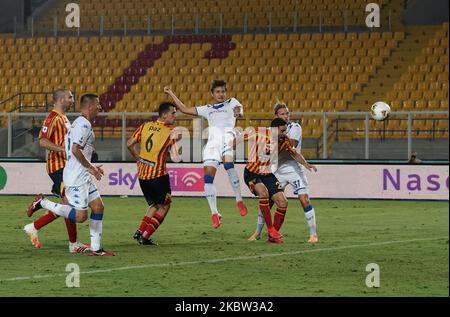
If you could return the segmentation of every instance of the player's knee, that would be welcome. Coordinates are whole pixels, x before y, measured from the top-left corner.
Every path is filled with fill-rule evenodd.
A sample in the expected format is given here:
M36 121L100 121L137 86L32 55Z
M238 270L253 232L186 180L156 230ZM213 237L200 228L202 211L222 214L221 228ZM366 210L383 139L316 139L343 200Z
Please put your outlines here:
M275 204L279 207L282 208L287 208L288 204L288 202L285 196L283 195L276 196L278 197L274 197Z
M264 190L259 190L258 195L259 198L267 199L269 198L269 194L267 190L268 189L262 189Z
M104 207L103 203L99 203L101 204L97 204L91 208L94 213L103 213L104 211Z
M277 205L279 206L277 207L283 208L287 208L288 204L288 202L286 198L284 197L280 199Z
M82 223L82 222L86 221L87 217L87 211L77 211L76 216L76 222Z
M300 195L299 198L301 204L303 208L306 208L310 203L308 195Z

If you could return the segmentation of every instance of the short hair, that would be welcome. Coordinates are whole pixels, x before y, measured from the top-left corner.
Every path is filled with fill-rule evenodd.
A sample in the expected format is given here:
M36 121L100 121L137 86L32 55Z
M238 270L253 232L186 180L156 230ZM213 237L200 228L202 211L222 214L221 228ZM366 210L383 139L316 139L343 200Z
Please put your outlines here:
M66 92L70 91L69 90L65 88L59 88L53 91L53 101L56 102L60 99L65 97Z
M158 113L160 117L166 113L170 111L171 111L171 107L177 108L176 107L173 103L168 102L164 102L160 104L158 109Z
M212 92L218 87L224 87L225 91L227 90L226 82L223 80L213 80L210 86L210 91Z
M279 101L278 100L274 107L274 114L277 115L278 111L279 110L284 108L288 109L287 105L286 104L286 103Z
M89 93L85 94L83 94L80 99L80 107L83 108L92 101L97 98L99 98L99 96L95 94Z
M271 127L278 127L282 126L287 125L287 123L284 119L280 118L276 118L271 121Z

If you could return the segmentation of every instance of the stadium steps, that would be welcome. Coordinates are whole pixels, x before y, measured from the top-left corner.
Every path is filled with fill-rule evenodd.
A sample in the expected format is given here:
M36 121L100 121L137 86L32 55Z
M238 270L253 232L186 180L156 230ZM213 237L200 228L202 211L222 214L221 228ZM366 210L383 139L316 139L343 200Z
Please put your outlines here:
M143 51L139 53L137 58L131 62L130 66L124 69L123 73L115 79L114 83L108 87L107 91L99 97L105 112L112 110L115 107L116 103L123 99L124 95L130 92L132 86L138 83L140 77L144 76L149 68L151 68L157 60L161 58L164 52L168 50L170 44L197 43L212 43L212 48L204 54L204 58L211 59L222 59L226 58L231 50L235 49L236 45L232 43L230 35L193 35L189 36L166 36L161 44L148 44Z
M407 72L408 66L412 64L416 56L420 54L422 48L426 46L429 39L433 37L434 33L439 29L439 26L432 26L424 27L410 26L405 28L405 39L399 42L398 47L391 52L391 55L376 72L376 76L370 78L369 82L363 89L361 93L355 95L353 100L348 107L348 111L369 111L370 107L374 102L385 100L386 93L391 90L394 84L399 81L401 75ZM349 133L339 138L341 142L345 142L364 137L364 121L354 121L352 122L345 122L341 127L348 131L354 131L354 133ZM333 146L332 139L329 143L330 151Z
M349 111L367 111L372 104L377 101L383 101L387 92L392 89L394 84L400 80L401 75L407 72L408 66L414 62L414 58L420 54L422 48L426 46L428 41L441 26L414 27L410 26L405 28L405 39L399 42L398 47L392 51L390 58L386 60L384 64L377 70L376 77L371 78L367 86L365 86L360 94L357 94L349 106Z

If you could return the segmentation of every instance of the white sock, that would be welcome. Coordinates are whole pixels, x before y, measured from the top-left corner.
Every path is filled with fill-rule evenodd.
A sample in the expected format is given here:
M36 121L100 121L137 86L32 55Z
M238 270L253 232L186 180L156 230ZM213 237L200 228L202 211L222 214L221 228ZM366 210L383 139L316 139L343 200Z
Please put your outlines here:
M205 197L206 197L212 214L214 214L218 212L217 208L216 189L215 185L211 183L205 183L204 188L205 193Z
M236 168L230 168L226 170L228 174L230 183L235 193L236 201L240 201L242 200L242 196L241 191L239 178L235 169Z
M310 233L310 235L317 234L316 229L316 224L315 211L314 209L311 205L307 207L309 209L308 207L312 207L311 208L310 210L305 212L305 215L306 221L308 225Z
M57 215L69 219L69 213L74 209L70 206L57 203L55 203L45 198L40 202L40 203L43 208L46 209L50 210Z
M258 216L256 231L257 234L260 235L264 227L265 223L264 217L261 211L259 211Z
M89 223L90 232L91 244L91 250L96 251L100 249L101 247L102 225L102 220L92 219L93 215L100 215L98 214L91 213L91 215Z

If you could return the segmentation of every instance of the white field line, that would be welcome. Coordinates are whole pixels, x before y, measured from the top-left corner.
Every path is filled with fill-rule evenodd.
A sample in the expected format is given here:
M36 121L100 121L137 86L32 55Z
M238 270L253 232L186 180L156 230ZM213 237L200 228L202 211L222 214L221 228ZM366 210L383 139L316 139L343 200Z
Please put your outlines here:
M139 269L154 268L175 267L202 264L210 264L234 261L249 260L273 257L296 255L307 253L330 251L334 251L359 248L398 244L447 239L450 237L437 237L433 238L415 239L379 242L364 244L351 245L325 248L316 248L289 252L271 253L266 253L250 256L243 256L215 259L194 261L167 263L159 263L135 266L130 266L114 268L80 272L80 274L91 274L106 273L118 271L122 271ZM66 271L66 273L62 273L39 275L16 277L12 278L0 279L0 282L17 281L52 278L57 277L64 277L71 273Z

